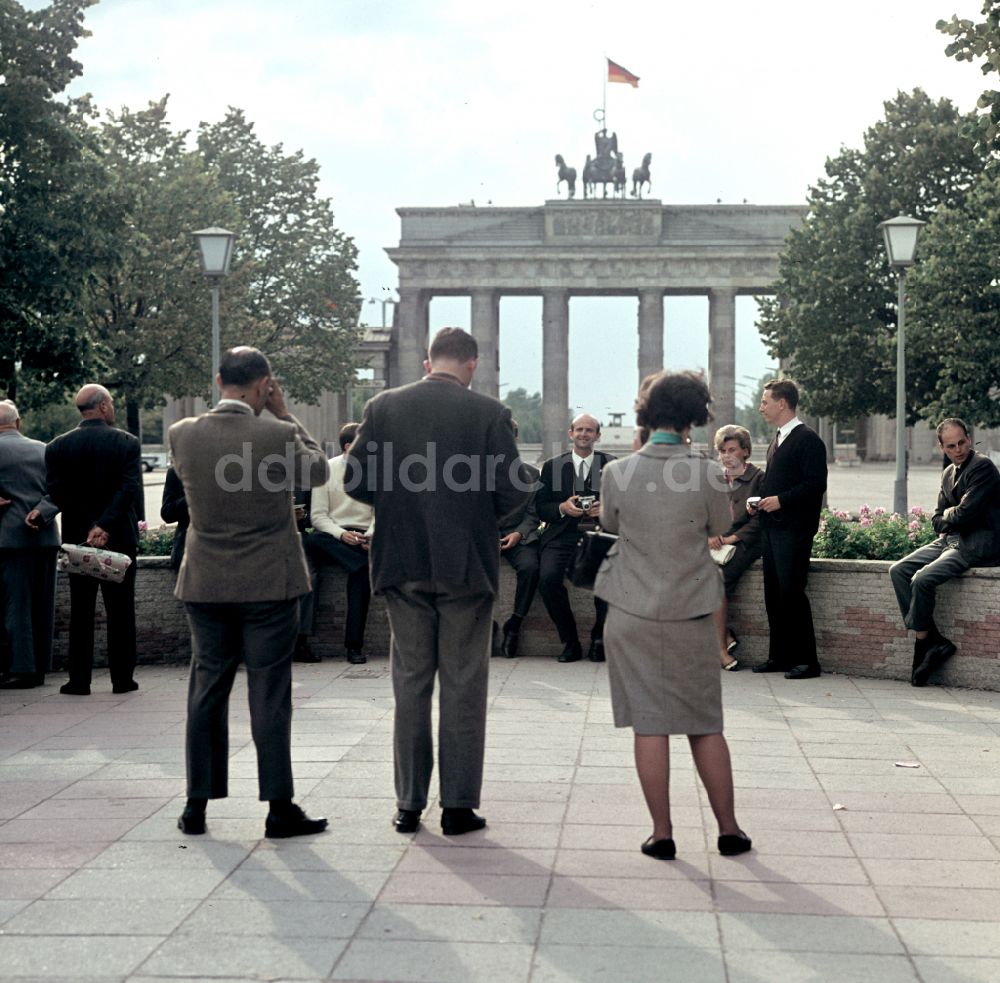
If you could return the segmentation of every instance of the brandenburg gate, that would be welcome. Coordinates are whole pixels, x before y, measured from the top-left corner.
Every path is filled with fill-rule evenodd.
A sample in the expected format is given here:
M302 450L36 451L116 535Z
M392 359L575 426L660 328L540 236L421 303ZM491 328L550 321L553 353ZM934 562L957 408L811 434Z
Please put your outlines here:
M802 221L806 206L708 205L669 205L657 200L550 200L540 207L476 207L472 206L400 208L401 232L399 246L385 250L399 269L399 293L389 374L392 386L420 379L428 338L428 309L432 297L464 295L471 297L471 330L480 347L480 366L472 387L497 397L499 385L499 303L502 295L541 295L543 302L543 414L545 451L562 446L568 424L569 299L574 296L633 296L637 298L638 380L664 366L664 295L701 295L709 297L709 374L717 422L732 421L735 413L735 296L772 294L779 252L788 233Z

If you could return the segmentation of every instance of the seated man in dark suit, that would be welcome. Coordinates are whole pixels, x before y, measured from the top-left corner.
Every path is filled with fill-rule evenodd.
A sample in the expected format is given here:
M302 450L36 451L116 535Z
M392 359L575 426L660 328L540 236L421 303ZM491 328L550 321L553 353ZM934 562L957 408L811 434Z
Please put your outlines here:
M507 658L515 658L519 647L521 626L531 607L538 584L539 574L539 520L532 495L522 511L508 518L501 530L500 548L501 554L516 572L516 585L513 612L504 624L500 653ZM535 485L539 478L539 470L521 461L526 482ZM512 420L515 439L518 435L517 421Z
M933 618L936 589L939 585L963 573L972 566L995 565L1000 559L1000 474L990 458L974 451L968 427L960 418L948 418L937 427L939 445L950 463L943 471L937 506L931 522L940 535L934 542L918 549L892 565L889 572L905 625L916 632L911 679L912 686L925 686L931 674L956 652L956 646L939 632Z
M347 495L345 488L347 469L346 451L356 436L359 424L351 421L340 428L338 438L341 454L330 460L330 479L324 486L312 490L310 511L313 531L305 534L303 542L310 570L312 592L304 598L300 611L300 642L296 658L302 661L311 661L305 639L312 635L316 593L319 581L319 569L326 565L340 566L347 574L347 612L345 620L344 639L347 661L352 664L365 664L364 636L371 595L368 558L370 537L373 530L373 510L370 506Z
M546 525L541 535L539 591L563 645L558 662L573 662L582 658L582 649L564 580L581 532L581 524L592 525L600 516L600 490L601 468L614 457L593 449L600 436L600 422L590 414L582 413L573 420L568 432L573 449L544 462L534 503L538 516ZM595 623L592 629L588 658L596 662L604 661L603 628L608 606L595 596Z

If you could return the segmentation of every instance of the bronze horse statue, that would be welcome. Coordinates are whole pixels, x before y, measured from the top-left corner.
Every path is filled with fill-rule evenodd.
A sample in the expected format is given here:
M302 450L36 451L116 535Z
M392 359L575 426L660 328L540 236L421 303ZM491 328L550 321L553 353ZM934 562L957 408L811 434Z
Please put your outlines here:
M632 197L642 198L642 188L644 184L651 190L650 169L651 153L646 153L643 158L641 166L633 170L633 187L631 193Z
M624 199L627 185L626 172L624 162L624 157L622 153L618 153L616 165L613 173L614 197Z
M555 162L558 167L557 194L559 193L561 183L565 181L567 185L567 195L569 199L575 198L575 186L577 173L575 168L566 166L563 156L558 153L555 157Z

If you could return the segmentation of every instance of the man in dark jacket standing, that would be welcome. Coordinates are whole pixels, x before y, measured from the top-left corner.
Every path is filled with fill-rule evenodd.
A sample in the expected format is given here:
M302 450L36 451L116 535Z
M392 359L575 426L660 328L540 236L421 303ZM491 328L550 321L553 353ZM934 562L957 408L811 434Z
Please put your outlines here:
M778 429L768 448L766 470L760 490L761 499L757 506L761 519L765 603L769 624L769 656L766 662L753 668L753 672L784 672L785 679L805 679L821 675L809 600L805 592L813 539L818 528L820 512L827 482L826 448L820 437L797 417L798 389L790 379L768 381L764 388L759 411L768 425Z
M136 639L134 601L138 531L136 509L142 487L140 445L136 437L111 425L116 421L113 398L105 387L91 383L80 389L75 401L82 418L77 428L53 439L45 453L48 496L61 509L62 537L65 543L88 545L126 554L133 559L122 583L104 582L82 575L70 575L69 680L59 691L69 695L89 695L93 663L95 602L100 586L107 615L108 660L113 693L127 693L139 688L133 677L136 655Z
M950 462L942 474L941 488L932 523L939 536L934 542L918 549L890 567L890 575L905 625L916 632L911 679L912 686L925 686L931 674L956 652L956 646L939 632L933 618L936 588L947 580L959 576L972 566L995 565L1000 557L1000 474L990 459L974 451L968 427L960 418L948 418L937 427L938 444Z
M425 806L435 757L430 715L436 674L440 683L439 765L442 832L451 836L482 828L486 821L472 811L480 805L493 602L498 582L500 520L522 507L530 491L521 478L509 411L495 399L467 389L479 362L476 341L460 328L444 328L432 339L424 380L376 395L366 406L360 430L350 449L344 488L350 496L374 506L375 520L370 552L373 590L385 596L391 631L391 670L395 703L394 754L397 812L393 824L401 834L416 831Z

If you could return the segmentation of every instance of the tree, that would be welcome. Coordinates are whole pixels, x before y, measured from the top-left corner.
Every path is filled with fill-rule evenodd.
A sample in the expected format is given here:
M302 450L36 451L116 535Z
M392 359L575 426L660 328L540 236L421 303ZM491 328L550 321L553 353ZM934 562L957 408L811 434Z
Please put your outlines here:
M531 444L541 443L543 439L542 426L542 398L541 393L529 394L525 388L518 388L508 392L503 401L510 410L513 417L518 422L519 442Z
M165 395L207 395L211 382L210 302L191 232L206 225L238 223L238 212L201 156L186 147L186 132L172 132L167 120L167 96L143 110L109 113L100 135L112 180L109 193L123 222L119 253L102 267L88 290L87 323L103 383L124 396L127 429L139 434L139 410L161 404ZM239 277L230 277L222 294L228 310L237 306L245 286Z
M947 100L934 101L918 89L885 103L885 118L866 131L863 150L846 148L825 164L826 176L810 189L809 212L802 226L790 234L780 260L774 297L762 300L758 326L772 356L785 361L789 372L802 384L805 410L843 422L875 413L895 414L896 282L885 255L878 223L902 213L928 221L938 207L958 208L986 164L985 155L961 128L968 120ZM941 368L926 349L922 359L911 359L908 378L916 383L907 389L910 395L930 390ZM907 417L916 418L912 399Z
M90 108L87 99L59 101L55 98L83 69L72 56L79 38L85 36L82 12L96 0L57 0L48 7L28 12L14 0L0 0L0 287L0 386L25 409L56 400L81 381L89 365L89 349L79 314L80 299L93 266L113 253L116 221L105 196L107 180L94 133L88 123Z
M950 21L939 20L936 25L938 30L956 39L945 48L946 55L960 61L972 62L980 58L984 59L981 69L983 75L1000 74L1000 3L995 0L985 0L982 7L984 22L976 23L969 19L960 19L954 14ZM986 88L981 94L977 104L979 108L986 111L969 122L967 129L969 135L973 135L985 150L997 149L1000 145L1000 90Z
M956 415L977 426L1000 426L1000 349L996 343L1000 326L1000 175L993 171L985 173L962 205L939 211L924 231L920 261L908 275L907 348L912 357L940 367L919 395L921 416L933 422Z
M222 187L230 194L241 216L231 228L238 233L233 270L245 279L242 314L222 326L225 342L254 344L267 354L287 390L300 401L315 401L324 390L342 390L354 378L354 352L362 337L358 325L361 307L353 241L336 227L330 201L319 195L319 165L300 151L287 155L280 144L266 148L241 110L232 107L220 123L201 124L197 144L207 163L218 175Z

